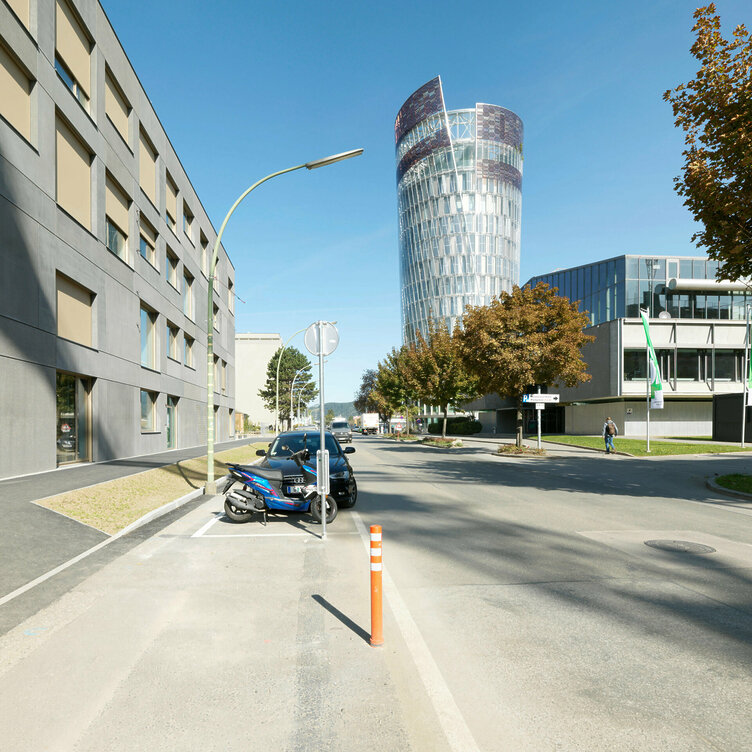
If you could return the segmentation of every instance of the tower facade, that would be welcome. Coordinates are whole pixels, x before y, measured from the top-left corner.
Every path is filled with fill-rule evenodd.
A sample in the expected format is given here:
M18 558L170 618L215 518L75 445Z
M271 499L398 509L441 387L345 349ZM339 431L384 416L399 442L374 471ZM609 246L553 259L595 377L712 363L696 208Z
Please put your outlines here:
M404 103L395 120L395 138L399 221L401 300L403 341L414 341L417 331L427 332L429 319L445 320L451 330L467 305L482 305L519 282L522 171L523 163L523 123L515 113L495 105L477 103L473 109L446 111L440 76L419 87Z

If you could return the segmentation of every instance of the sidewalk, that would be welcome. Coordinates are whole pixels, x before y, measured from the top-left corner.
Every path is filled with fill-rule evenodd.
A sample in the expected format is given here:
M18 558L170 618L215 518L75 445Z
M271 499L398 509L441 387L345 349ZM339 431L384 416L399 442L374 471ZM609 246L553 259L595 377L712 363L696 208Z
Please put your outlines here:
M200 446L132 458L120 459L94 464L84 464L33 475L0 481L0 511L3 516L3 524L0 528L0 549L3 553L0 569L0 597L7 594L103 541L109 538L107 534L30 502L53 495L153 469L206 454L206 446ZM217 451L245 445L257 441L259 436L215 445Z

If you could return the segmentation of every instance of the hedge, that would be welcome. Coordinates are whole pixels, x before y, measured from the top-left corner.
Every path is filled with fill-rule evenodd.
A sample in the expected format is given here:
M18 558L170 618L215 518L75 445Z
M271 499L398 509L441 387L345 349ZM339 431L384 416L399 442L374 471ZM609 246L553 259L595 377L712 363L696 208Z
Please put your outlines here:
M482 424L478 421L472 418L462 417L449 417L447 420L447 433L454 435L470 435L478 433L482 430ZM429 434L442 434L443 419L441 416L437 421L429 424L428 428Z

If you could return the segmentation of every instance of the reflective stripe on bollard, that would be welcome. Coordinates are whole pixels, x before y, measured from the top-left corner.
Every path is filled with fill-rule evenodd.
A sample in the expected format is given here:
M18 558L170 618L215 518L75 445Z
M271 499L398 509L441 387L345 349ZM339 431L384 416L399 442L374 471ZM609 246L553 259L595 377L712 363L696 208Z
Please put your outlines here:
M375 646L383 646L382 590L382 528L378 525L371 525L370 530L370 565L371 587L371 630L370 645Z

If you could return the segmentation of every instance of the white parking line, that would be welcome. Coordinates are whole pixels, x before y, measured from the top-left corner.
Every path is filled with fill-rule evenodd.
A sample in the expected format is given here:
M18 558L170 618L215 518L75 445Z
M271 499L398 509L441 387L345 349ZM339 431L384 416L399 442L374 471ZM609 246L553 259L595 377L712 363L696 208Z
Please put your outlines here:
M385 566L383 572L384 596L389 604L404 640L409 650L449 745L454 752L480 752L471 732L444 679L407 606L398 591ZM351 515L367 551L370 551L370 535L357 512L352 511Z
M207 530L219 520L220 516L219 514L214 514L216 515L190 537L202 537Z

